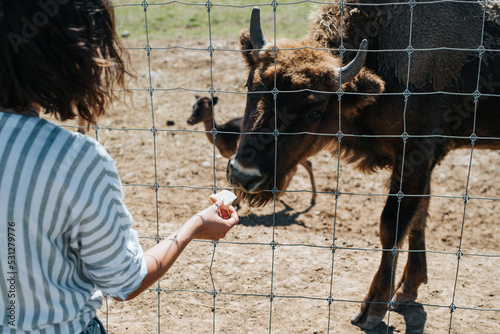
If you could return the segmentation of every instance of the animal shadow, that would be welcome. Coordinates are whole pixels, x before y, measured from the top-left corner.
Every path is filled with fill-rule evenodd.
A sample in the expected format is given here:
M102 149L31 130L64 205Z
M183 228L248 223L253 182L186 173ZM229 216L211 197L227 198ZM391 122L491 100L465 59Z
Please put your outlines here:
M315 204L311 204L305 211L297 212L290 214L294 209L281 200L279 200L285 207L284 209L274 214L274 221L273 218L273 214L266 215L260 216L253 213L246 216L240 217L239 225L248 226L273 226L273 220L276 226L288 226L296 224L305 227L307 226L302 222L297 221L298 216L302 214L307 213Z
M404 334L423 334L427 318L427 314L424 309L423 305L419 303L414 303L403 308L397 311L391 309L391 313L397 313L403 316L406 329ZM363 331L369 334L393 334L395 330L394 326L389 326L384 322L378 326L372 329ZM399 330L395 331L399 333Z
M427 314L424 309L423 304L418 303L407 306L397 313L403 315L406 326L406 334L422 334L424 331L425 325L427 318Z

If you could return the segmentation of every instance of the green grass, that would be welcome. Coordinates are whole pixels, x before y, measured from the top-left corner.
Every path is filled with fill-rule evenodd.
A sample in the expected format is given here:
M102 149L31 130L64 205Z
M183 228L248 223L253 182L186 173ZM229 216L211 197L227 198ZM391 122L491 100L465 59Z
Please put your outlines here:
M244 28L248 28L251 13L253 6L258 5L261 9L262 26L267 37L271 39L274 35L274 21L275 14L271 5L271 1L255 0L210 0L212 6L208 12L206 5L207 1L199 0L182 1L182 3L169 1L149 0L146 12L141 0L114 0L117 23L117 30L120 35L128 32L128 38L135 39L146 39L146 16L147 18L147 29L149 38L157 39L210 37L226 37L237 38L239 32ZM309 26L308 16L312 8L311 4L307 2L295 4L279 3L276 9L276 37L298 38L306 34Z

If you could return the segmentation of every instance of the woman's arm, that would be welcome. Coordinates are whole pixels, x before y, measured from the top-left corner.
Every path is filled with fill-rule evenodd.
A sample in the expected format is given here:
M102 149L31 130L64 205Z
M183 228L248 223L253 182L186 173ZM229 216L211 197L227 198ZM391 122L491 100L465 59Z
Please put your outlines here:
M189 219L180 229L145 252L143 256L146 262L148 272L141 284L135 291L128 295L126 300L130 300L134 298L160 279L169 269L175 262L184 249L193 239L218 240L225 237L226 233L235 225L238 223L239 219L237 214L233 207L230 207L227 215L223 212L223 218L219 217L217 213L219 202L218 202ZM123 300L114 298L119 301Z

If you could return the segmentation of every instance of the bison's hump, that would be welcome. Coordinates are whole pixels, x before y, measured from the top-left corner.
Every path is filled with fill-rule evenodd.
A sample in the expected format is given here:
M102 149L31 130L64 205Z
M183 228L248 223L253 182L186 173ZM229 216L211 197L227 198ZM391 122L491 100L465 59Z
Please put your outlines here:
M460 78L462 66L468 61L478 61L477 49L481 44L483 21L483 9L478 1L422 3L418 0L412 11L407 1L387 6L371 5L378 1L348 0L342 15L338 4L323 5L313 14L310 36L327 48L338 48L342 34L344 46L348 49L355 49L361 40L367 38L370 42L370 49L385 52L377 52L375 65L371 69L386 79L393 78L405 86L408 78L408 64L410 64L410 84L418 89L429 88L433 90L442 90L450 84L455 82ZM484 47L498 49L492 45L498 43L499 37L496 32L485 31ZM489 6L487 10L487 23L498 25L497 6ZM411 52L410 63L406 51L408 47ZM355 5L361 2L368 2L362 5ZM351 54L346 54L348 62Z
M387 29L383 37L379 39L380 50L388 49L405 50L410 46L410 62L408 52L383 52L378 54L378 63L386 66L385 71L394 70L394 74L402 83L406 83L408 74L408 65L410 65L410 83L418 89L423 89L427 84L432 84L432 89L440 91L450 84L457 81L460 77L463 64L472 57L477 56L477 52L465 51L469 49L476 50L481 45L482 21L482 10L476 3L467 4L461 3L436 3L436 4L415 5L412 16L409 6L405 7L406 13L392 17L387 25ZM412 48L417 51L411 52Z

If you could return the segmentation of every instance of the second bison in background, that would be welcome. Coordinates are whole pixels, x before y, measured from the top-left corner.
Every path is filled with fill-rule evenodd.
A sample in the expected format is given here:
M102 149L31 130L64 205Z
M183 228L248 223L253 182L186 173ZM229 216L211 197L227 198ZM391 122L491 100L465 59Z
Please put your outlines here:
M458 148L499 148L500 126L500 55L494 51L500 49L500 32L498 6L483 7L476 1L423 3L414 0L377 7L378 0L362 0L323 5L314 15L309 35L301 40L278 39L275 45L265 38L261 28L259 9L253 10L250 28L239 35L245 62L249 67L247 103L243 123L243 133L236 153L228 163L227 178L235 187L245 192L244 196L253 203L263 204L273 199L275 188L282 189L297 163L326 148L354 163L363 171L390 168L389 193L380 221L380 238L383 249L381 263L360 309L351 321L367 330L380 324L389 308L398 309L416 301L418 287L427 281L425 245L425 224L431 193L430 184L432 169L452 150ZM410 238L408 259L399 283L394 285L395 263L406 236ZM350 63L341 67L341 54ZM342 197L342 183L335 192ZM356 49L361 45L357 54L345 50ZM465 201L469 197L464 187Z

